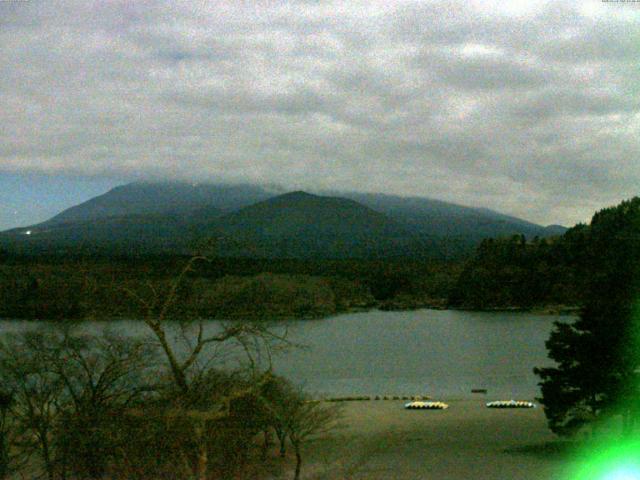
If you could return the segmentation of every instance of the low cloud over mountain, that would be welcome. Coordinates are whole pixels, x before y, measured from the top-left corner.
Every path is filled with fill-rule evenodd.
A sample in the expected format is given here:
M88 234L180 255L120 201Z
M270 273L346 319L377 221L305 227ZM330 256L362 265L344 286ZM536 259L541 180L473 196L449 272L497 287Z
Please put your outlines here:
M631 3L591 1L549 2L378 1L354 2L235 2L66 1L0 1L0 97L3 127L0 131L0 172L198 180L219 179L231 182L275 183L307 190L335 189L424 196L491 208L542 223L585 221L593 210L636 194L640 176L636 160L640 145L639 92L637 88L637 47L640 34L640 11Z

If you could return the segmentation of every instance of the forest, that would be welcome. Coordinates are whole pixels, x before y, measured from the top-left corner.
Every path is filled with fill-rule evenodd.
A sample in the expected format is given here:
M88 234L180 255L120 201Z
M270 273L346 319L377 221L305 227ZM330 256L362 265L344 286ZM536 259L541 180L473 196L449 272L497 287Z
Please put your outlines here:
M373 308L400 309L427 307L443 307L459 266L454 264L413 261L409 262L374 260L265 260L212 258L202 257L188 273L181 284L177 301L181 310L207 318L233 319L238 318L286 319L295 318L318 318L343 312ZM56 320L79 319L139 318L142 313L135 298L162 297L190 257L171 256L127 257L61 257L57 256L5 257L0 265L0 318Z
M519 309L563 310L579 305L585 244L588 227L579 224L560 237L528 240L523 236L483 240L471 258L460 261L359 259L333 260L205 258L190 272L180 291L180 303L207 318L316 318L354 310L373 309L455 308L472 310ZM93 256L11 256L4 254L0 261L0 317L30 319L132 318L139 314L127 291L142 295L161 292L190 257L186 256L149 256L127 257Z
M475 310L498 309L527 309L545 307L574 307L582 303L584 272L586 266L589 227L580 224L567 231L563 236L546 239L535 238L528 240L523 236L513 236L508 238L484 240L479 246L474 257L465 264L448 296L449 304L454 307Z
M394 310L422 308L449 308L471 310L531 310L554 313L573 313L583 301L585 273L589 267L590 225L578 224L560 236L544 238L517 235L483 240L470 257L454 260L429 260L422 258L362 259L316 259L232 258L203 255L188 273L180 288L178 302L182 308L203 318L226 319L242 318L287 319L319 318L345 312L371 309ZM186 255L148 255L126 256L77 254L53 255L25 255L11 254L0 251L0 317L27 319L137 318L141 315L134 297L160 296L191 257Z

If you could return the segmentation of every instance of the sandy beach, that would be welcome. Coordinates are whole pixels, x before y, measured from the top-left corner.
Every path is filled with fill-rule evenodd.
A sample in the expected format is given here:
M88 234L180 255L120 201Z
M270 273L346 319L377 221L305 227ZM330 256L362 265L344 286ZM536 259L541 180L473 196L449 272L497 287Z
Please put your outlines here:
M412 479L516 479L520 480L563 479L568 462L567 446L547 429L544 414L541 408L529 409L489 409L484 406L486 400L480 397L476 400L444 400L450 405L450 409L438 411L404 410L402 401L372 401L344 402L343 407L343 427L327 436L308 445L303 478Z

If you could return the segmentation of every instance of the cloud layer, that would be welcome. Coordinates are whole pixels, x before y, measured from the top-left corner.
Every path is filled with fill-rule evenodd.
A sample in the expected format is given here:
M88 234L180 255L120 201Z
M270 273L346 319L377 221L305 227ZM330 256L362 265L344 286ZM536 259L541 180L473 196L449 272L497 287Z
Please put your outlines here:
M277 183L291 188L360 190L424 196L487 207L543 223L560 222L568 224L586 220L594 210L638 193L640 182L640 88L638 66L640 38L640 7L629 3L496 1L376 2L282 2L110 0L52 2L31 0L0 2L0 172Z

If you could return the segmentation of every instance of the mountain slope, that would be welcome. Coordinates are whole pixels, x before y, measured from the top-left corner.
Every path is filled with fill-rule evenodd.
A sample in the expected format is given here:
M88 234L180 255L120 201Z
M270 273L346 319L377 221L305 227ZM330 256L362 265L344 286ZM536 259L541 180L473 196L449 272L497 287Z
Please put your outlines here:
M120 254L170 252L188 253L192 242L198 237L197 230L202 225L210 223L213 218L271 196L265 188L249 185L222 185L175 183L150 183L136 182L115 188L104 194L70 208L42 223L0 233L0 243L11 250L23 253L56 252L66 252L78 247L89 250Z
M159 214L176 215L193 214L200 211L200 217L204 212L231 211L273 196L261 187L249 185L222 185L175 183L147 183L137 182L117 187L104 194L65 210L44 223L49 225L73 222L82 222L119 216L134 215L155 215Z
M506 215L484 208L474 208L426 198L416 197L404 197L391 195L349 192L342 195L387 215L410 226L422 235L453 238L462 237L474 243L485 238L523 234L528 237L538 236L543 237L562 234L567 229L560 226L553 226L548 229L539 225L512 216Z
M191 224L179 215L158 214L152 215L131 214L97 219L90 221L82 221L59 223L45 223L25 228L15 229L0 233L0 245L15 252L25 254L50 253L64 253L78 251L120 254L139 254L144 253L179 252L188 253L186 238L190 238Z
M246 229L257 231L266 236L294 236L319 234L341 234L348 229L350 234L355 235L379 233L387 234L406 230L389 218L352 200L342 198L319 196L300 191L296 191L268 199L225 216L221 219L225 224L225 231L238 233Z
M520 219L484 209L472 208L430 199L376 194L348 193L330 196L312 195L300 191L277 196L263 187L247 185L224 185L172 183L134 183L119 187L65 211L41 224L0 233L0 244L13 250L28 252L71 250L79 245L123 252L187 252L194 243L214 237L221 256L241 256L310 258L423 256L442 258L450 258L468 254L484 238L520 234L543 237L561 234L565 229L559 226L543 227Z
M219 252L227 255L308 258L318 258L402 256L416 252L420 238L403 225L384 215L349 199L319 196L298 191L289 193L260 202L220 218L211 225L210 234L217 239Z

